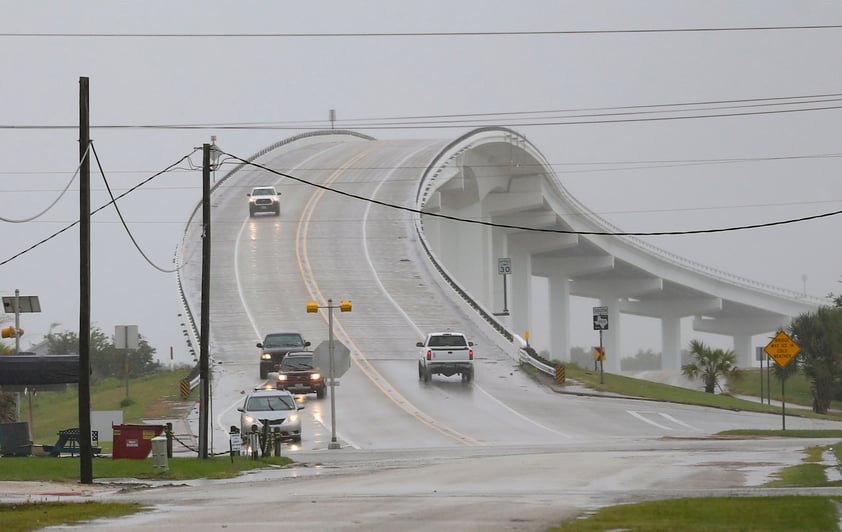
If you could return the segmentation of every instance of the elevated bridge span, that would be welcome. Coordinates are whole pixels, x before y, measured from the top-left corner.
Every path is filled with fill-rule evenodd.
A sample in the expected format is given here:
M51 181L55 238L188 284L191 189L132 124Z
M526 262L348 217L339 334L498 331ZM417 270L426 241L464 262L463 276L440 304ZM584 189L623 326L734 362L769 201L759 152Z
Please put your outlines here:
M605 371L620 371L620 351L622 346L621 313L660 319L664 370L679 370L681 348L691 340L681 338L681 319L690 317L695 331L731 336L740 367L750 367L754 357L751 336L774 332L799 314L817 309L824 302L820 299L746 279L693 262L629 236L616 236L622 232L574 198L565 188L543 156L527 139L513 130L495 127L475 130L450 143L434 160L420 180L416 198L417 208L426 213L417 219L418 231L434 262L481 307L514 335L529 330L532 323L531 276L547 277L549 289L550 357L569 361L571 296L593 298L608 309L610 326L602 335L607 353ZM499 258L511 258L512 271L505 296L496 265ZM453 218L475 221L466 224Z

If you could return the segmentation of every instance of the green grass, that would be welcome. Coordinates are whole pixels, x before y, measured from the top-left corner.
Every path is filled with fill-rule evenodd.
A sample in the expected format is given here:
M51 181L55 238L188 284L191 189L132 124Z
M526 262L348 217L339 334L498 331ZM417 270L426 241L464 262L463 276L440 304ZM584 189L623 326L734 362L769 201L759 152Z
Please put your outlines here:
M260 468L285 466L293 462L289 457L262 457L256 460L243 456L236 457L232 460L230 456L224 455L205 459L178 457L168 459L169 471L163 471L154 468L151 460L97 458L92 461L93 475L94 479L113 478L131 478L155 480L182 480L200 478L218 479L235 477L245 471ZM78 482L80 477L80 463L79 458L64 457L60 458L44 457L3 457L0 461L0 481L59 481Z
M776 413L782 412L780 406L763 404L758 401L744 400L733 395L744 395L738 392L711 394L681 387L626 377L621 375L605 373L601 377L599 372L584 369L571 365L566 367L566 376L596 391L608 392L631 396L687 404L694 404L740 411L750 411ZM807 409L787 409L787 416L801 416L842 421L842 412L832 411L826 415L816 414ZM794 386L796 390L795 397L804 400L804 392L798 392L799 386ZM791 401L787 385L787 403L798 404ZM809 396L808 405L812 403L812 396ZM793 385L797 379L793 379Z
M180 380L187 376L187 370L163 371L162 372L129 381L129 401L125 401L126 397L125 381L114 379L107 379L91 385L91 407L92 411L105 410L123 410L123 423L136 424L141 422L143 418L157 418L166 417L171 403L183 402L193 404L197 390L186 399L182 399L180 393ZM39 392L32 400L31 429L33 433L33 442L40 444L55 444L58 430L78 427L78 391L76 385L68 385L65 392ZM30 421L29 400L21 400L21 421ZM110 452L110 445L102 443L104 452ZM120 403L129 403L124 408Z
M722 531L762 531L766 532L817 531L837 530L837 510L834 503L842 501L840 497L790 497L716 497L693 499L664 500L606 507L579 519L569 520L550 532L584 532L614 530L629 532L643 531L650 532L670 532L679 530L683 532Z
M0 504L0 521L4 532L21 532L41 529L50 526L66 524L76 524L98 518L112 518L131 514L144 510L142 505L134 503L108 503L87 501L82 503L40 502L30 502L15 504Z
M761 388L761 375L762 373L764 395L768 395L767 384L771 389L771 398L775 401L781 401L781 382L772 374L770 379L767 379L767 371L758 369L742 370L743 380L728 382L728 391L735 395L751 395L760 398ZM809 381L801 372L787 378L784 387L786 403L807 406L812 406L813 399Z
M124 423L139 424L146 418L168 418L174 405L191 405L196 401L195 394L185 399L180 397L180 380L186 376L185 371L166 371L138 379L131 379L129 383L129 396L127 401L125 382L114 379L93 383L91 387L91 410L122 410ZM94 479L119 478L134 478L144 480L183 480L200 478L217 479L235 477L245 471L260 468L283 467L293 462L289 457L269 457L252 460L243 456L232 459L226 455L205 459L177 457L169 459L167 472L154 468L151 460L95 458L92 463ZM122 516L142 511L144 507L134 504L91 502L79 503L26 503L0 504L0 521L3 531L30 531L53 525L78 523L97 518ZM64 392L39 392L33 399L32 417L34 432L33 442L54 444L59 430L78 426L78 394L76 386L69 385ZM0 481L50 481L78 483L80 476L80 461L78 457L0 457ZM27 399L22 403L21 420L29 420L29 403ZM103 452L110 452L111 444L102 441Z

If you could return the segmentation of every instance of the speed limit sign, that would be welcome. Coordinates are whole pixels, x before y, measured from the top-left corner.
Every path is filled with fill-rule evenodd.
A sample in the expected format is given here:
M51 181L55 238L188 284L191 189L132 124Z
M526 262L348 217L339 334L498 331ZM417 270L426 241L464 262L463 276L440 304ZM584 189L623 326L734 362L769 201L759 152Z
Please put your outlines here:
M511 258L499 258L497 262L498 275L508 275L512 273Z

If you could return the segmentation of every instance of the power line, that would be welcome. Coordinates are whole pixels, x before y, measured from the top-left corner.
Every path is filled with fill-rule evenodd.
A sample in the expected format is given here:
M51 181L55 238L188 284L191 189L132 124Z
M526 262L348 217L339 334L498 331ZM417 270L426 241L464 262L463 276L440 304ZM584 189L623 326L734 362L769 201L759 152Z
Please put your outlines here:
M198 150L194 149L192 152L184 156L174 163L144 180L139 183L125 192L115 197L109 202L97 208L90 213L92 215L96 214L118 200L133 192L154 179L167 172L172 168L180 164ZM62 234L80 223L81 221L77 220L64 227L7 259L0 262L0 267L31 251Z
M155 269L163 273L173 273L178 271L180 267L173 269L165 269L158 266L147 256L138 243L128 226L113 194L97 154L95 147L91 144L93 154L111 200L110 204L114 206L122 225L134 246L147 263Z
M48 205L45 209L29 217L21 219L11 219L0 216L0 221L10 223L23 223L30 222L39 218L52 209L61 199L65 195L72 184L75 180L81 168L82 164L89 156L90 146L84 151L84 155L71 178L53 202Z
M698 159L654 159L603 161L574 161L559 163L519 163L519 168L533 168L538 169L548 166L554 169L556 174L570 175L631 170L668 168L694 166L752 163L752 162L795 161L815 159L833 159L842 157L842 153L821 153L814 154L750 157L741 157ZM367 171L396 170L419 170L426 167L405 165L406 166L361 166L356 168ZM0 175L19 175L42 176L66 173L61 171L0 171ZM144 187L146 191L161 190L173 191L180 190L200 190L201 186L179 186L165 185L161 186ZM56 189L33 189L25 188L5 189L0 188L0 192L5 193L50 192ZM493 169L509 168L510 164L474 164L474 168ZM145 170L110 171L111 174L150 174ZM336 168L320 167L308 167L308 171L332 171ZM183 168L171 169L170 172L183 172L194 171ZM483 173L484 177L493 178L498 176L492 173ZM395 178L394 181L410 180L415 178ZM92 188L93 191L100 191L105 189ZM242 188L249 188L246 184ZM583 169L574 167L587 167Z
M599 236L664 236L730 232L791 224L834 216L842 214L842 210L835 211L804 217L757 224L707 229L680 231L630 232L581 231L529 227L496 223L479 220L462 218L438 213L433 213L399 205L393 204L335 189L281 172L231 154L221 151L220 153L245 165L256 167L273 174L293 180L301 184L322 189L326 191L389 208L419 215L435 217L461 222L492 227L547 233ZM111 194L111 200L93 211L91 215L95 214L126 196L182 163L198 150L193 151L159 172L149 177L116 197ZM29 252L75 226L80 222L76 220L42 240L1 262L0 267ZM128 230L125 221L120 213L121 223ZM132 241L145 258L144 254L132 237ZM152 264L147 257L147 261L161 271L165 271Z
M496 223L480 220L463 218L439 213L428 212L413 208L389 203L336 189L287 174L247 160L220 150L220 153L239 161L245 165L256 167L273 174L304 184L347 197L367 202L385 207L423 216L435 217L459 222L498 228L510 229L533 232L590 236L665 236L719 233L762 228L791 224L834 216L842 214L841 210L804 217L757 224L695 230L677 231L631 232L585 231L530 227Z
M269 33L127 33L97 32L1 32L0 37L53 38L217 38L233 39L254 38L385 38L408 37L487 37L510 36L553 36L576 35L625 34L695 33L775 31L808 30L818 30L841 29L842 25L828 24L815 24L811 25L734 26L730 27L658 28L603 29L583 30L540 30L518 31L468 31L392 32L307 32L289 33L285 32Z
M825 94L679 102L622 106L607 106L544 110L454 114L443 114L343 119L337 121L346 129L420 129L464 127L507 119L510 126L568 125L587 124L741 116L839 109L842 105L818 105L842 101L842 93L825 93ZM305 120L301 121L277 121L167 124L105 124L91 126L96 129L140 129L173 130L220 129L237 130L283 130L324 129L325 120ZM52 130L75 129L76 125L26 124L0 124L0 129L31 130ZM769 109L756 111L704 113L710 111L725 111L743 109L771 108L791 105L789 109ZM647 118L620 118L624 117L673 113L673 115ZM680 112L693 114L673 116Z

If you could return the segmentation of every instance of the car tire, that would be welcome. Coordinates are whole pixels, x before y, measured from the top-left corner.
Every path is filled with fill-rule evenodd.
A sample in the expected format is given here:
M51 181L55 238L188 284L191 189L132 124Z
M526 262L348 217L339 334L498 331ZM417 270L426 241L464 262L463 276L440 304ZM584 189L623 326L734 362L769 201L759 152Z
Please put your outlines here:
M249 215L250 217L254 217L255 216L255 212L254 209L250 208L249 211Z
M322 388L318 390L317 389L316 394L317 398L322 399L325 397L326 393L326 388Z
M261 379L266 379L268 376L268 371L261 368L259 372L260 378Z
M431 382L432 377L432 373L430 368L428 367L424 369L424 382L427 383Z
M276 210L275 208L275 216L280 216L280 210L279 206Z
M474 373L473 367L462 374L462 382L465 383L469 383L473 381Z
M423 380L424 376L424 371L421 363L419 360L418 365L418 376L419 380Z

